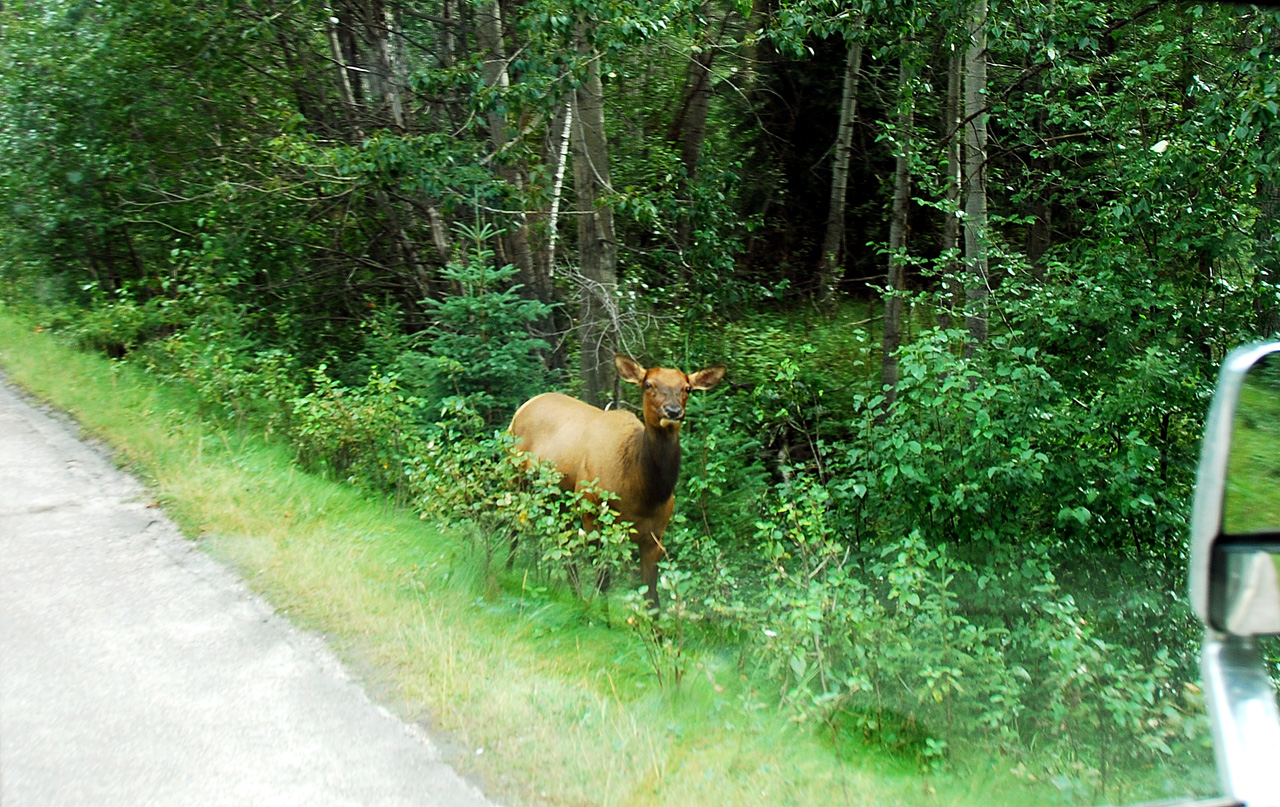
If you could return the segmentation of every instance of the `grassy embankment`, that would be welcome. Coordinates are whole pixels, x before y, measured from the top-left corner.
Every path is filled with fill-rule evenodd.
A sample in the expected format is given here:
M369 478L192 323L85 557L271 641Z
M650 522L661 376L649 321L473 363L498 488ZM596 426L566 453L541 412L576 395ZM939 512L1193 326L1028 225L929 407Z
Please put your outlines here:
M689 673L676 691L661 689L646 668L642 645L628 632L591 623L582 610L550 599L497 596L465 539L343 485L298 471L289 448L259 433L227 428L198 417L196 401L125 364L75 351L0 310L0 364L14 382L76 418L87 432L108 443L120 463L143 477L184 532L209 552L240 569L249 583L302 627L323 632L375 693L409 720L419 721L450 738L454 763L504 803L561 805L952 804L1052 803L1062 797L1051 788L1036 792L998 759L984 762L979 748L942 774L923 775L913 760L899 759L815 727L789 724L768 693L757 696L732 663L709 655L689 662Z

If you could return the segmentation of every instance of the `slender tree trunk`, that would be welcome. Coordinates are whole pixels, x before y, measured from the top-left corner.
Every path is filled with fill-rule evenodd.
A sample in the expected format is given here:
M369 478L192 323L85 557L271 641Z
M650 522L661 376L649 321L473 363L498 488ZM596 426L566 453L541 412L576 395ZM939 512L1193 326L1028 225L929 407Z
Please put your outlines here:
M829 307L834 301L839 272L843 259L848 172L852 149L852 138L857 115L857 97L859 92L863 46L861 37L862 21L858 21L854 38L849 44L842 91L842 98L833 165L828 214L818 269L819 286L818 293L819 305Z
M455 21L453 11L456 3L466 0L441 0L441 19L445 22L440 26L441 30L439 42L440 48L436 55L442 67L452 67L455 61L455 55L457 48L455 33Z
M442 263L448 263L452 257L451 246L445 224L438 208L434 205L428 204L426 208L428 223L432 237L433 244Z
M1049 179L1053 174L1055 160L1051 154L1032 158L1031 166L1036 175L1043 178L1045 183L1035 194L1031 201L1029 213L1031 220L1027 235L1027 253L1032 275L1038 281L1044 281L1046 276L1046 255L1052 245L1052 205L1050 199L1052 187ZM1043 136L1047 137L1048 129L1043 112L1038 116L1037 127Z
M402 84L398 69L397 50L392 38L395 27L392 12L381 0L371 0L368 12L370 17L369 28L374 39L378 63L379 82L381 86L383 96L392 124L398 132L404 132L408 127L400 90Z
M477 42L485 57L482 72L486 85L504 92L510 85L503 31L502 9L499 0L493 0L477 9ZM519 271L522 284L532 293L546 285L535 273L527 216L523 211L509 227L505 237L507 257ZM527 185L525 173L522 166L509 162L506 153L509 145L508 122L506 114L491 108L486 115L491 140L495 150L495 172L521 197Z
M339 35L336 17L330 17L327 24L327 31L331 52L331 56L338 69L339 79L339 91L344 104L347 108L352 120L352 127L357 134L359 138L363 139L363 131L358 122L358 114L357 105L349 70L339 39Z
M694 178L705 140L706 129L712 94L712 78L711 69L715 54L716 37L708 35L699 42L700 48L691 55L687 67L680 106L668 131L668 140L679 146L682 162L690 179ZM705 4L701 10L704 16L708 13L709 4ZM727 19L727 15L721 22L721 34Z
M583 399L590 403L603 406L611 396L613 357L618 345L616 318L617 248L612 211L601 199L610 188L609 161L599 57L580 35L578 52L587 59L585 81L575 90L571 141L577 202L579 266L582 277L579 320L580 346L580 373L583 383Z
M552 187L550 203L546 216L546 238L542 241L543 247L533 253L537 299L554 306L548 317L531 328L534 335L546 340L553 347L544 356L545 363L550 369L561 370L567 366L565 338L572 328L571 316L563 305L558 305L559 297L554 281L559 243L559 232L565 175L569 157L574 105L571 97L562 106L559 113L550 120L544 149L544 161L552 167Z
M913 74L911 59L908 48L904 46L900 64L896 142L895 178L892 213L890 222L887 297L885 305L881 380L889 404L895 400L899 374L897 351L901 346L904 303L901 293L905 286L905 265L911 183L912 130L914 121L912 82Z
M361 54L360 41L357 35L358 22L363 15L363 10L358 7L356 0L351 3L344 3L341 7L337 32L341 54L340 61L344 64L354 103L357 108L364 107L370 97L366 85L369 72L361 62Z
M685 108L683 135L681 145L681 158L686 170L687 176L692 180L696 175L705 140L708 118L712 96L712 78L711 69L715 51L708 47L692 57L688 69L688 102Z
M482 75L486 86L504 91L511 85L506 65L507 61L503 36L503 24L501 4L497 0L492 0L476 8L478 46L483 54ZM490 132L490 139L496 149L501 150L507 145L507 121L504 114L492 108L487 113L487 120Z
M668 130L667 139L679 148L685 174L679 185L679 192L684 198L695 179L705 140L712 98L713 78L711 70L717 49L728 25L731 12L726 11L720 19L716 31L711 30L711 4L707 2L701 6L700 13L706 33L697 40L688 61L680 104ZM690 204L676 222L676 240L680 249L687 249L692 243L693 221ZM685 265L681 262L681 281L687 280Z
M557 243L558 239L558 223L565 171L567 166L574 105L571 98L563 107L560 118L552 122L559 125L552 127L555 134L550 150L553 158L553 185L551 202L548 220L548 244L546 254L547 269L545 274L549 277L554 275Z
M1034 174L1043 183L1034 195L1029 207L1031 222L1028 228L1026 250L1033 278L1042 283L1046 276L1046 256L1052 245L1052 195L1054 187L1052 180L1056 166L1056 161L1053 152L1046 146L1051 135L1047 112L1041 109L1036 116L1035 126L1039 139L1046 144L1039 155L1031 158L1031 167ZM1035 92L1040 93L1044 91L1046 78L1043 72L1035 76L1033 86ZM1050 20L1056 17L1055 0L1048 0L1047 15ZM1191 86L1189 81L1183 86Z
M680 185L680 196L687 197L695 177L705 139L707 122L712 94L711 67L714 55L712 49L704 47L702 51L691 56L687 69L684 102L671 128L669 139L679 144L685 176ZM687 249L692 244L693 221L690 206L686 206L684 212L677 221L677 243L681 249ZM681 280L687 279L683 261L681 263Z
M965 352L971 355L977 346L986 342L988 335L987 304L989 293L986 177L987 145L986 85L987 79L987 0L976 0L972 12L969 46L965 58L965 142L966 148L965 169L966 195L964 236L968 278L966 284L966 327L970 337Z
M944 256L949 256L943 265L942 291L939 303L937 321L940 328L949 329L953 326L953 311L955 304L955 294L962 264L960 260L960 201L962 174L961 88L964 56L962 50L954 49L949 62L946 101L943 106L942 131L947 138L946 155L945 216L940 247Z

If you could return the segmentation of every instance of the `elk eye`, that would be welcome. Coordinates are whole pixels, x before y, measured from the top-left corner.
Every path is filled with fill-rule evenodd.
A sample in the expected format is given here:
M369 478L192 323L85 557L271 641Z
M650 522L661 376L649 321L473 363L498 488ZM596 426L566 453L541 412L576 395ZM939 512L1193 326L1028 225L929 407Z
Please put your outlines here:
M685 394L689 394L691 391L691 386L685 386L683 390Z

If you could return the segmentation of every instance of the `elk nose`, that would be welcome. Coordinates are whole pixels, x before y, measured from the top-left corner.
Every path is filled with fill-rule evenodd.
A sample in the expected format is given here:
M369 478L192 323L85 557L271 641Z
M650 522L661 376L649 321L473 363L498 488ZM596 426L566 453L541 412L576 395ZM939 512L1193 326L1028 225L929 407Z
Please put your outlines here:
M681 420L684 414L684 410L681 406L674 404L665 404L662 411L665 418L672 420Z

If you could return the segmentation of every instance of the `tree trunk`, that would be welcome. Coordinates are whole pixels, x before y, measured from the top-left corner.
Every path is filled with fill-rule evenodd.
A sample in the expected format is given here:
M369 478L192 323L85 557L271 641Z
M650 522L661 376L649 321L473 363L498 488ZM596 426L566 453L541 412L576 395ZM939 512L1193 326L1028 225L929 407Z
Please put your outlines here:
M901 293L905 286L905 271L909 208L911 189L911 161L913 116L912 68L910 55L905 47L900 64L896 141L895 182L889 240L888 279L884 318L882 369L881 381L889 404L894 403L899 376L897 352L901 344L904 303Z
M454 65L457 48L454 31L455 23L452 12L455 0L442 0L441 7L441 17L443 21L441 28L440 49L437 55L441 66L448 68ZM464 0L457 0L458 3Z
M338 69L339 77L339 91L344 104L347 108L353 122L352 126L359 138L363 140L363 132L358 120L358 109L349 70L340 41L336 17L330 17L327 26L327 30L332 58Z
M940 247L945 259L942 268L942 291L938 305L937 325L945 331L953 326L953 311L955 304L955 294L961 269L960 252L960 200L962 177L961 145L963 136L960 117L963 62L963 52L956 48L952 53L948 69L948 82L946 102L943 106L942 131L947 139L946 151L945 216Z
M679 146L683 165L690 180L694 177L705 139L707 122L712 94L711 68L714 57L714 51L705 40L700 51L691 55L687 68L681 104L668 132L668 139Z
M617 298L617 249L612 212L602 198L610 189L609 161L599 57L580 35L578 53L586 59L586 78L575 91L571 140L577 205L579 262L581 276L579 325L580 345L580 373L583 384L583 400L602 407L611 397L614 355L618 345L616 310Z
M502 9L499 0L494 0L477 9L477 40L485 59L482 68L482 75L487 86L505 91L510 85L503 35ZM491 142L495 148L494 161L496 174L521 197L527 185L525 173L521 166L508 162L506 154L509 145L508 122L506 114L491 108L486 115ZM522 284L532 293L546 285L535 274L532 250L530 244L527 216L523 211L508 228L505 236L507 257L518 270Z
M854 40L849 43L843 85L842 98L833 165L828 214L818 270L818 299L821 307L828 307L834 302L839 270L844 258L843 249L846 199L847 195L848 171L852 148L852 137L857 114L857 97L859 92L863 46L861 35L862 23L859 19Z
M378 75L382 96L392 123L397 132L403 133L408 128L400 89L402 84L395 45L391 38L394 28L394 20L390 9L380 0L371 0L369 10L369 30L374 39L378 63Z
M668 130L667 139L679 148L685 175L679 184L679 192L684 198L696 176L705 141L712 96L713 80L711 69L719 43L723 38L732 12L726 11L720 20L718 32L711 32L709 14L712 6L709 2L702 5L700 13L706 33L696 41L688 62L680 104ZM686 205L685 210L676 223L678 248L687 249L692 242L693 220L691 214L691 205ZM687 280L683 261L681 267L681 280Z
M550 204L546 217L546 235L542 248L533 253L535 271L536 295L539 300L553 306L549 316L531 329L535 335L546 340L553 347L543 356L547 366L554 370L564 370L567 365L565 337L572 329L571 317L563 305L558 304L559 298L553 279L556 273L556 265L564 181L570 149L571 129L574 119L574 103L572 97L563 104L559 113L549 123L543 158L552 168L552 188Z
M1050 126L1047 112L1042 109L1036 115L1035 125L1038 137L1044 145L1039 156L1031 157L1031 168L1034 175L1043 178L1043 185L1036 191L1029 205L1030 223L1027 233L1026 250L1033 278L1042 283L1046 276L1046 255L1052 245L1052 204L1051 199L1056 161L1054 154L1047 146L1050 136ZM1042 71L1033 78L1033 92L1043 93L1045 86L1045 75ZM1055 0L1048 0L1047 17L1052 20L1055 15ZM1183 86L1191 86L1189 81Z
M548 219L548 241L545 260L547 264L546 273L548 278L554 275L558 234L558 223L565 171L567 165L574 104L571 98L563 107L560 117L553 121L554 138L550 144L549 152L553 160L553 183L551 203Z
M987 0L976 0L972 12L969 46L965 56L965 142L966 148L965 169L966 195L964 237L968 277L966 283L966 326L969 336L965 354L972 355L977 346L986 342L988 335L987 302L989 295L986 177L987 143L986 83L987 79Z

